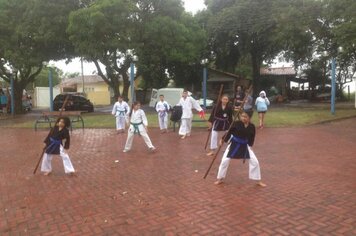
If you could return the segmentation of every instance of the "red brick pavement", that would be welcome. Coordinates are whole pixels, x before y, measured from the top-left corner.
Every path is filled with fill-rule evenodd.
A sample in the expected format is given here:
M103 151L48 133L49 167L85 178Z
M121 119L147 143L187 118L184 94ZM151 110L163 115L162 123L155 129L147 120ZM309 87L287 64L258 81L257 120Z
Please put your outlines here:
M151 139L158 149L157 153L149 153L140 138L136 137L132 152L122 153L126 135L116 135L114 130L98 129L75 130L72 135L72 145L69 152L74 166L79 174L75 177L65 176L59 157L53 160L53 175L46 177L39 174L31 175L42 146L42 141L48 131L35 132L28 129L1 129L0 142L0 235L267 235L356 235L356 162L355 158L356 118L344 121L301 128L278 128L258 130L254 149L261 164L263 179L268 186L264 188L257 187L248 177L248 165L237 161L231 163L226 183L221 186L214 186L215 178L220 157L216 162L206 180L202 178L212 158L205 156L203 148L207 131L200 129L194 130L192 137L182 140L178 139L177 133L159 134L157 129L150 131Z

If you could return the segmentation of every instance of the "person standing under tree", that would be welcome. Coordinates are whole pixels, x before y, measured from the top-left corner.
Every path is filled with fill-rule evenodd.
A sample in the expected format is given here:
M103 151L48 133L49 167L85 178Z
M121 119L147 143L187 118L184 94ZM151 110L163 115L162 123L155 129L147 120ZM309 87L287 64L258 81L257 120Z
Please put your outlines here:
M249 179L256 180L258 185L263 187L267 186L261 181L261 177L260 166L258 160L253 151L251 147L253 146L255 137L255 127L251 122L250 124L250 119L247 113L243 112L240 115L240 121L235 121L227 134L224 138L224 142L230 142L226 150L223 155L219 168L217 178L216 185L222 184L224 179L226 176L228 167L231 159L242 159L244 160L249 159Z
M168 112L170 109L170 105L165 101L164 100L164 95L159 95L160 101L158 101L155 107L155 108L158 113L158 117L161 134L167 132L168 122Z
M243 111L247 113L249 116L251 120L253 113L253 98L250 94L248 89L246 89L245 92L245 102L243 106Z
M70 125L70 119L67 117L59 117L56 122L56 124L44 141L45 143L45 152L43 158L41 167L41 171L44 172L44 175L48 175L52 172L52 167L51 163L53 155L57 155L59 154L63 161L64 169L66 174L74 174L75 172L69 156L65 151L65 149L69 149L70 143L70 137L68 128Z
M188 95L188 91L184 90L181 98L178 104L176 105L181 106L182 106L182 112L181 123L179 131L179 135L181 135L181 139L185 139L186 137L191 135L191 129L192 125L193 115L192 108L196 109L199 113L199 114L202 119L205 115L204 111L196 100Z
M237 85L235 94L234 99L234 107L235 105L234 109L236 110L240 109L241 104L242 105L244 98L244 91L243 91L241 86L238 86Z
M144 111L140 109L141 105L140 102L136 101L132 103L132 108L129 114L128 120L130 123L128 134L125 146L123 152L128 152L131 150L134 137L135 134L137 134L143 138L145 143L152 152L156 149L153 145L148 135L148 123L147 118Z
M264 121L265 115L268 109L268 105L270 105L270 102L266 96L266 95L265 91L261 91L259 94L259 97L256 99L255 104L257 106L257 110L259 118L259 127L260 129L264 128Z
M114 105L112 111L112 116L113 114L116 118L116 125L117 133L124 133L125 131L126 117L127 115L130 111L130 109L127 103L124 101L123 100L122 96L118 96L118 100Z
M228 104L229 100L228 96L224 94L221 98L220 103L215 106L212 111L208 121L209 129L211 129L210 152L206 155L210 156L214 155L215 151L218 147L219 134L223 133L228 130L232 121L233 110L232 106Z

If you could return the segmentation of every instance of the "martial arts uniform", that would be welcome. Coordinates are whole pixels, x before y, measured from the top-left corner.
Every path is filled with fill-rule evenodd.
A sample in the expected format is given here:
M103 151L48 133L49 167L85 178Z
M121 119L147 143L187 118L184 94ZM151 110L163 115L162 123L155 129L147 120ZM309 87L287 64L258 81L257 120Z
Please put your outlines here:
M133 139L135 134L137 134L141 136L148 147L152 150L156 149L155 148L152 143L147 133L145 128L148 124L148 122L144 111L140 109L136 110L132 110L132 112L130 120L130 126L128 131L128 135L124 150L124 152L131 150Z
M227 104L224 110L221 105L220 103L219 105L214 107L209 118L209 122L213 123L212 124L211 138L210 145L210 149L213 150L217 148L218 146L219 134L223 133L228 130L232 121L233 107Z
M158 101L155 108L158 113L158 118L159 122L160 130L166 130L168 126L168 113L170 105L165 101Z
M192 109L194 108L195 109L199 112L202 112L203 110L197 101L193 98L189 96L184 99L182 96L177 106L178 105L182 106L182 112L181 123L179 131L179 135L187 135L189 136L191 132L191 130L193 115Z
M124 101L121 102L117 101L114 105L112 111L112 115L115 115L116 119L116 129L119 130L124 130L125 128L126 117L127 115L130 111L130 109L127 103Z
M47 137L44 142L46 143L46 149L43 158L41 167L41 171L44 172L51 172L52 168L51 163L53 155L54 154L58 155L59 154L62 159L64 167L65 173L71 173L75 172L75 171L72 164L68 154L66 153L64 149L69 149L70 143L70 138L69 131L66 127L61 130L60 131L58 126L55 126L48 136ZM66 140L63 147L63 142L64 138Z
M223 155L219 168L217 179L221 180L225 178L229 164L231 159L249 159L249 178L253 180L261 180L261 176L259 163L251 147L253 145L255 137L255 127L251 122L246 128L243 122L237 120L233 125L229 132L227 134L224 139L225 142L230 142L226 150Z

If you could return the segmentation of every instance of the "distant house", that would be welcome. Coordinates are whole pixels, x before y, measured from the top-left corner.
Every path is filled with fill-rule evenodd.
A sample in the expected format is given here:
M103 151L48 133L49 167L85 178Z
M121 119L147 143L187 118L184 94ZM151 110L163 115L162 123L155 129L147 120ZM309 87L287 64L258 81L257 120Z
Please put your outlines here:
M294 68L292 67L284 67L272 68L266 67L260 69L261 83L261 87L266 90L270 89L273 86L277 89L279 94L280 94L284 97L288 97L291 89L291 82L301 83L300 79L296 78L296 72Z
M91 100L94 105L109 105L111 96L111 89L101 77L97 75L85 75L84 77L80 76L72 78L68 78L62 81L59 85L61 92L76 92L80 93L84 92L87 98Z
M212 99L216 100L217 99L221 84L225 85L224 86L223 89L223 93L229 95L229 97L233 97L234 96L235 88L239 85L245 88L247 88L250 84L250 80L249 80L242 78L238 75L231 73L226 72L211 68L210 67L208 71L207 88L207 96Z

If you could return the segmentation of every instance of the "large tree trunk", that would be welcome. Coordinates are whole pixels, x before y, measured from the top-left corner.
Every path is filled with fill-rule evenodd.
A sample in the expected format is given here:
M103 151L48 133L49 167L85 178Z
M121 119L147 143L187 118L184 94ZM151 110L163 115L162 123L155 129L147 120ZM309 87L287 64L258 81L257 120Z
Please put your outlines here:
M261 61L258 55L258 53L254 52L254 49L252 49L251 58L252 67L253 75L253 93L254 97L257 97L259 93L261 88L260 83L260 66Z
M16 80L14 80L14 103L15 109L14 107L15 114L23 114L24 112L24 108L23 110L22 103L23 91L25 88L21 83Z
M128 77L127 73L122 73L123 81L123 91L122 95L125 100L128 101L128 91L130 86L129 75Z

